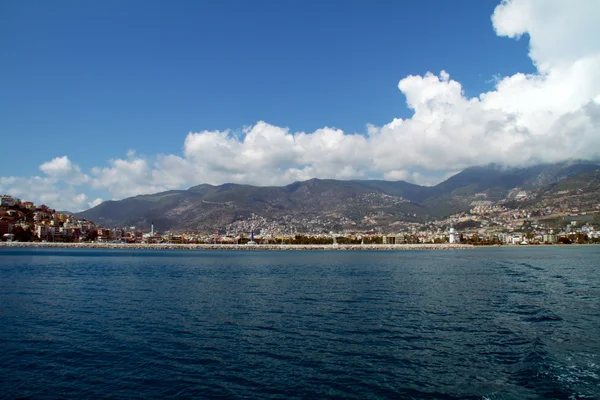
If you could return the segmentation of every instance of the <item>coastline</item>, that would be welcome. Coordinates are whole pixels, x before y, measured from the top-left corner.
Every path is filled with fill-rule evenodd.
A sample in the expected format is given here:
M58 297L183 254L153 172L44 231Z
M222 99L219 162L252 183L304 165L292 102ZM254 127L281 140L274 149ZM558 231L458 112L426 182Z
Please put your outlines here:
M491 247L489 246L475 246L467 244L404 244L386 245L382 244L354 245L302 245L268 244L254 245L238 244L136 244L104 243L64 243L48 242L44 243L38 242L0 242L0 248L47 248L70 249L107 249L138 250L142 249L157 250L249 250L253 251L270 250L302 251L327 250L348 250L379 251L384 250L388 251L399 250L443 250L472 249L478 247Z

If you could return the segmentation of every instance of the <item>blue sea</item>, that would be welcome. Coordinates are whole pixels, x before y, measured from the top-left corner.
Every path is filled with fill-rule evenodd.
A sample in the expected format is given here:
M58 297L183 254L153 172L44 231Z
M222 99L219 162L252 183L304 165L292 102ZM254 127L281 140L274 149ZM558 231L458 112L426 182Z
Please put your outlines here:
M147 398L400 399L600 399L600 246L557 246L435 251L241 251L0 249L0 398L62 399L66 398L123 399Z

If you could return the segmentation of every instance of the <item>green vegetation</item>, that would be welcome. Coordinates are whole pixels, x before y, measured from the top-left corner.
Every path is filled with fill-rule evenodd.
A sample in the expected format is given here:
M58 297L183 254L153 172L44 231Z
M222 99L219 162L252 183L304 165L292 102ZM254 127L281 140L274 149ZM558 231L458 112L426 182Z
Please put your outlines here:
M12 233L14 236L14 240L20 242L27 242L31 241L34 237L32 232L28 229L26 230L19 226L18 226L14 228L13 227Z
M478 228L482 225L479 222L471 220L461 222L457 223L454 227L457 231L461 231L473 228Z

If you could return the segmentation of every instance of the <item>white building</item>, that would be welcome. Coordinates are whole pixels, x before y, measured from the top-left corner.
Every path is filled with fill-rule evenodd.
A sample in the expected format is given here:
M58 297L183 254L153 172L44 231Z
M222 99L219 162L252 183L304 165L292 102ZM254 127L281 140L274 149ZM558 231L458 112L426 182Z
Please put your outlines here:
M449 243L452 244L458 243L460 242L460 238L458 234L452 226L449 230Z
M40 224L36 224L35 227L35 234L38 238L43 239L45 239L48 235L48 230L46 226L47 225Z

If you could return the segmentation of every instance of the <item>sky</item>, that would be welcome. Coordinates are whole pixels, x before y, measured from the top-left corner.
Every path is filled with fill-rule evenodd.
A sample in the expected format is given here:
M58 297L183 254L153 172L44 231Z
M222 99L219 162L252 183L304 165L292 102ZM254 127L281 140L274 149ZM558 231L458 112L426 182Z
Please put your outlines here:
M598 0L463 0L343 1L339 0L175 1L27 1L7 0L0 3L0 137L3 141L0 191L61 210L80 211L108 200L175 189L185 189L198 184L242 183L260 185L281 185L312 178L403 180L424 185L436 184L466 167L496 163L510 167L575 159L600 159L600 17Z

